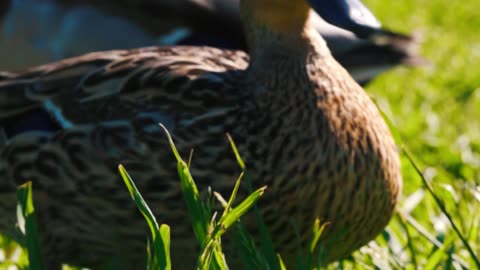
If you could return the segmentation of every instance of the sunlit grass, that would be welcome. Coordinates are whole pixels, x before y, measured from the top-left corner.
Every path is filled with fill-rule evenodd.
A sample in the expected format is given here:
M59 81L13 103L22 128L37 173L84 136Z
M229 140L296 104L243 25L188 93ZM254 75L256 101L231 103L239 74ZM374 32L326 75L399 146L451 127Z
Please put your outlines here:
M480 11L473 0L454 2L443 0L410 0L393 2L389 1L364 0L386 26L406 32L418 31L424 36L420 51L433 64L429 67L414 69L399 68L380 77L367 87L367 91L376 98L380 106L394 124L400 136L399 144L408 149L425 179L429 183L460 232L466 239L462 240L420 177L404 154L403 159L404 190L398 214L386 230L401 243L396 256L404 268L419 268L442 269L462 265L472 268L478 267L471 255L464 240L470 245L473 253L480 254L480 217L476 213L480 207L480 105L480 74L477 69L480 64L480 33L477 28L480 23Z

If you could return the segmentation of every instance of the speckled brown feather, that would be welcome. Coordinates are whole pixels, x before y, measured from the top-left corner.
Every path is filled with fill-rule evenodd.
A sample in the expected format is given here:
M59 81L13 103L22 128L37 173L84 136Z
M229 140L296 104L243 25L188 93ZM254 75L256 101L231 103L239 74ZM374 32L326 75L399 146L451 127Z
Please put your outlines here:
M323 41L310 26L292 36L270 31L252 21L256 49L251 52L252 62L241 52L202 47L172 47L95 53L35 68L20 74L5 73L0 84L0 122L35 109L45 108L61 128L54 133L32 132L9 137L0 153L0 196L1 230L13 235L15 215L15 187L24 180L32 180L40 228L51 266L60 262L96 267L113 255L125 258L129 269L143 269L146 227L119 178L116 168L119 163L124 164L160 221L172 225L172 252L174 268L194 266L196 248L179 187L174 160L158 122L164 123L172 133L175 143L185 157L193 147L192 172L202 191L209 186L225 195L230 193L239 170L224 133L230 133L238 145L241 154L248 163L254 186L269 185L260 206L278 249L288 259L299 247L293 240L298 227L303 246L310 237L310 229L316 217L329 224L320 242L326 263L346 256L375 237L388 223L395 207L401 186L400 165L395 143L376 107L365 92L331 56ZM243 220L253 226L248 216Z

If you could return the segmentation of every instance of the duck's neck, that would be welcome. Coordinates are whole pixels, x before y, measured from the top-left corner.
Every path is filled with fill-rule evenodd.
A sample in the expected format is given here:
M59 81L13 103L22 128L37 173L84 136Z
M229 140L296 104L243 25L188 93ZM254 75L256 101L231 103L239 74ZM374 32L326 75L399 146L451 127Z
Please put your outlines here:
M254 22L246 24L246 29L249 46L249 53L251 59L249 69L250 74L264 75L265 76L269 75L274 76L281 70L283 76L288 69L293 73L300 71L307 71L306 67L322 60L322 58L331 56L325 42L311 23L307 20L304 24L298 25L298 29L292 29L289 31L276 31L264 25L259 24L259 22Z

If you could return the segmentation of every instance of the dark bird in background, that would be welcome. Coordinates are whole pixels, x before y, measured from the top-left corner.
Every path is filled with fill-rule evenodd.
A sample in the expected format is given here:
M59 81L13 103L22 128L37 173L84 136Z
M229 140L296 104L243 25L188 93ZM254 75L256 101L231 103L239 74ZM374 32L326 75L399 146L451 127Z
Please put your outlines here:
M91 0L11 0L1 2L0 11L4 11L0 47L0 70L16 70L94 51L118 49L126 49L157 45L204 45L230 49L247 50L238 9L238 0L133 0L127 1ZM356 28L351 31L329 24L315 14L315 27L325 39L336 60L340 62L360 84L365 84L380 73L398 65L408 65L412 66L427 63L417 52L418 37L405 35L383 29L378 21L372 27Z

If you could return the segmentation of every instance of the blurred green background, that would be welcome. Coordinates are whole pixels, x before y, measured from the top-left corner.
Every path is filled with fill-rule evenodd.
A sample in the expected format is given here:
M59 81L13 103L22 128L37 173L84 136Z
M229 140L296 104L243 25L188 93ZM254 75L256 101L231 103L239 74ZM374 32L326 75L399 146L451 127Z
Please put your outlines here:
M431 63L429 67L412 69L400 68L384 74L370 84L367 89L394 124L404 147L410 150L425 176L434 187L436 192L446 204L447 209L461 229L478 256L480 252L480 201L480 24L479 1L416 0L394 1L364 0L386 27L408 33L417 32L423 36L421 52ZM404 189L400 211L409 214L434 237L450 246L445 249L469 260L465 248L453 231L451 226L434 203L431 196L425 193L425 188L407 160L403 157ZM410 240L419 262L425 262L435 253L431 243L414 230L409 230L412 232ZM436 265L433 269L444 269L451 267L448 255L442 254L443 264ZM391 224L390 228L397 228L401 226L396 218Z
M393 122L401 136L403 142L414 154L435 185L441 188L443 183L452 187L450 191L459 195L445 200L459 199L456 204L466 206L470 204L469 210L479 209L478 196L480 180L480 66L480 11L474 1L453 2L444 0L387 2L383 1L369 0L365 1L384 24L390 28L406 32L419 32L423 37L421 52L431 63L429 67L412 69L400 68L382 75L366 88L376 98L381 107ZM417 178L412 175L408 165L404 161L405 173L405 196L419 188ZM467 219L472 218L467 212L463 218ZM454 211L467 210L455 207Z

